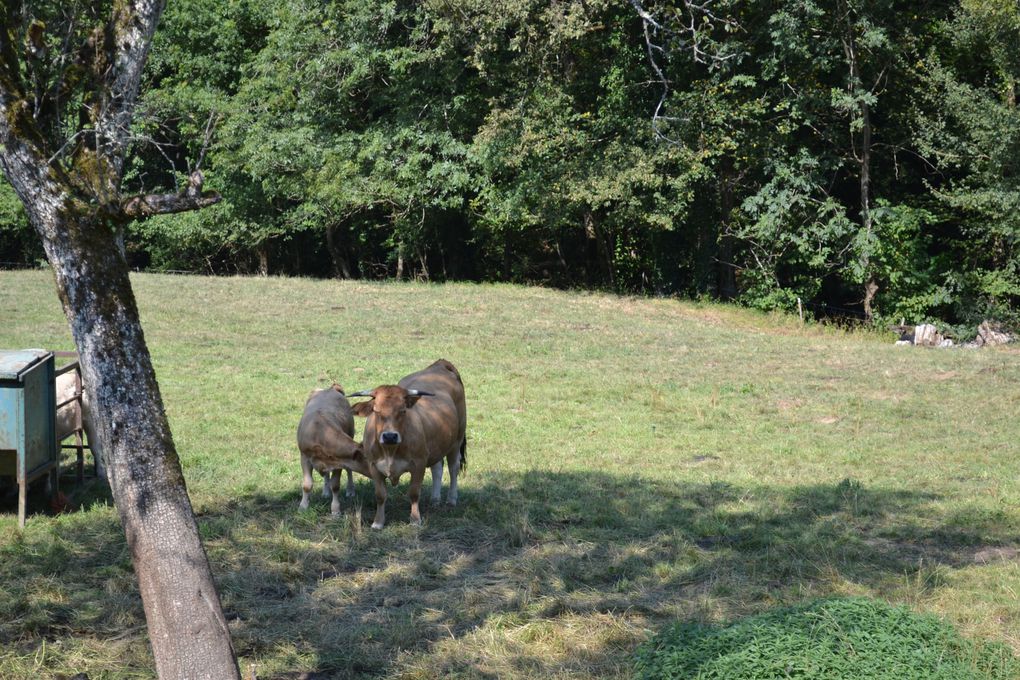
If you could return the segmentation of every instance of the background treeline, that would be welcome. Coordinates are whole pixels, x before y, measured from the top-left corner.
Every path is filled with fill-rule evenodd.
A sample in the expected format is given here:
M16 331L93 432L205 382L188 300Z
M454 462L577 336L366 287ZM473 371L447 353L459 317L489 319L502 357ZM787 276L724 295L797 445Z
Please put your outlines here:
M853 310L881 322L901 318L968 324L990 316L1016 324L1020 289L1020 117L1016 102L1020 65L1020 8L1016 0L719 0L700 6L683 2L645 4L647 23L631 2L594 0L426 0L419 2L280 0L175 0L169 4L150 58L126 192L182 189L196 164L225 200L210 209L138 222L127 231L128 260L139 268L325 276L503 280L736 299L758 306L791 308L796 297ZM34 262L42 254L10 187L0 189L0 262Z

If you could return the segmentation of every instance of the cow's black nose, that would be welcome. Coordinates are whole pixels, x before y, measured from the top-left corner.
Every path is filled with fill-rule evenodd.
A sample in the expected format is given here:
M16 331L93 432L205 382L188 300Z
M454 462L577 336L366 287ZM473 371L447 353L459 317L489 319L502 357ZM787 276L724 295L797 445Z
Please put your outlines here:
M398 432L390 431L381 433L380 440L382 444L390 445L399 444L400 440L400 436Z

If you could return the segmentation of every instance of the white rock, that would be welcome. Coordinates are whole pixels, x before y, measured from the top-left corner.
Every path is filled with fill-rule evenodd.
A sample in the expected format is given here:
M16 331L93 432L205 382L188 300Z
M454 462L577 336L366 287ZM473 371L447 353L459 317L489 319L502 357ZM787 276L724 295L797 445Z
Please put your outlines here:
M915 327L914 342L915 346L939 346L943 338L938 332L935 326L930 324L922 324Z

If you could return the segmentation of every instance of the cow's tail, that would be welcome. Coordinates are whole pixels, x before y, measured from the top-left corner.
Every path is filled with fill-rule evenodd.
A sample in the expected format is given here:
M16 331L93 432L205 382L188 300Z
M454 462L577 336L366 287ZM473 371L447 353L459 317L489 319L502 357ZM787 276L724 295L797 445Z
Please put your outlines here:
M466 453L466 443L467 439L465 434L460 447L460 469L461 471L465 470L467 466Z

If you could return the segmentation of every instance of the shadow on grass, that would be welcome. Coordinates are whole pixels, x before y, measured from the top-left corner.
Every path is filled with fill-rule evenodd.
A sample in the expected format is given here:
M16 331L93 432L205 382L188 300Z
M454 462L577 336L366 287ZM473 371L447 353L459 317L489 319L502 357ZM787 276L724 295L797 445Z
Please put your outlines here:
M112 495L108 484L92 474L93 468L89 467L81 483L76 482L74 464L73 460L66 459L61 461L59 484L60 497L56 500L49 495L46 475L30 483L27 498L26 522L32 518L69 512L73 512L98 504L112 504ZM16 478L9 476L0 476L0 515L8 515L16 518L18 503L18 487Z
M1007 517L973 511L943 516L935 496L918 492L867 488L852 480L821 486L746 489L723 484L671 484L592 473L535 472L465 488L459 508L427 508L424 528L407 527L406 485L391 495L386 530L374 533L366 527L374 503L368 484L360 484L358 499L364 518L345 503L345 517L329 519L324 501L312 512L295 514L296 495L250 497L207 512L208 543L223 576L223 595L242 655L255 659L301 658L328 678L406 672L426 678L461 672L476 676L583 674L618 675L630 668L629 652L651 627L676 617L701 621L755 612L771 606L852 588L890 597L920 597L943 586L948 570L973 564L988 549L1020 546Z
M316 679L403 674L436 678L453 673L478 677L582 675L626 676L632 663L630 653L649 631L670 620L709 621L764 611L776 605L852 590L901 600L937 591L951 570L973 564L983 554L1020 547L1015 518L974 508L947 514L937 497L920 492L868 488L850 479L831 485L741 488L725 484L686 484L622 478L602 473L534 472L462 487L459 507L425 507L425 526L409 527L406 483L390 495L387 528L378 533L367 528L374 505L370 484L360 481L356 500L344 500L344 516L332 520L322 499L310 511L296 512L298 493L254 495L203 507L200 524L239 655L258 669L258 678L299 677L293 670L314 671ZM122 535L109 508L15 538L6 536L0 550L2 575L22 582L0 595L0 642L29 655L42 642L87 635L121 639L142 621Z

